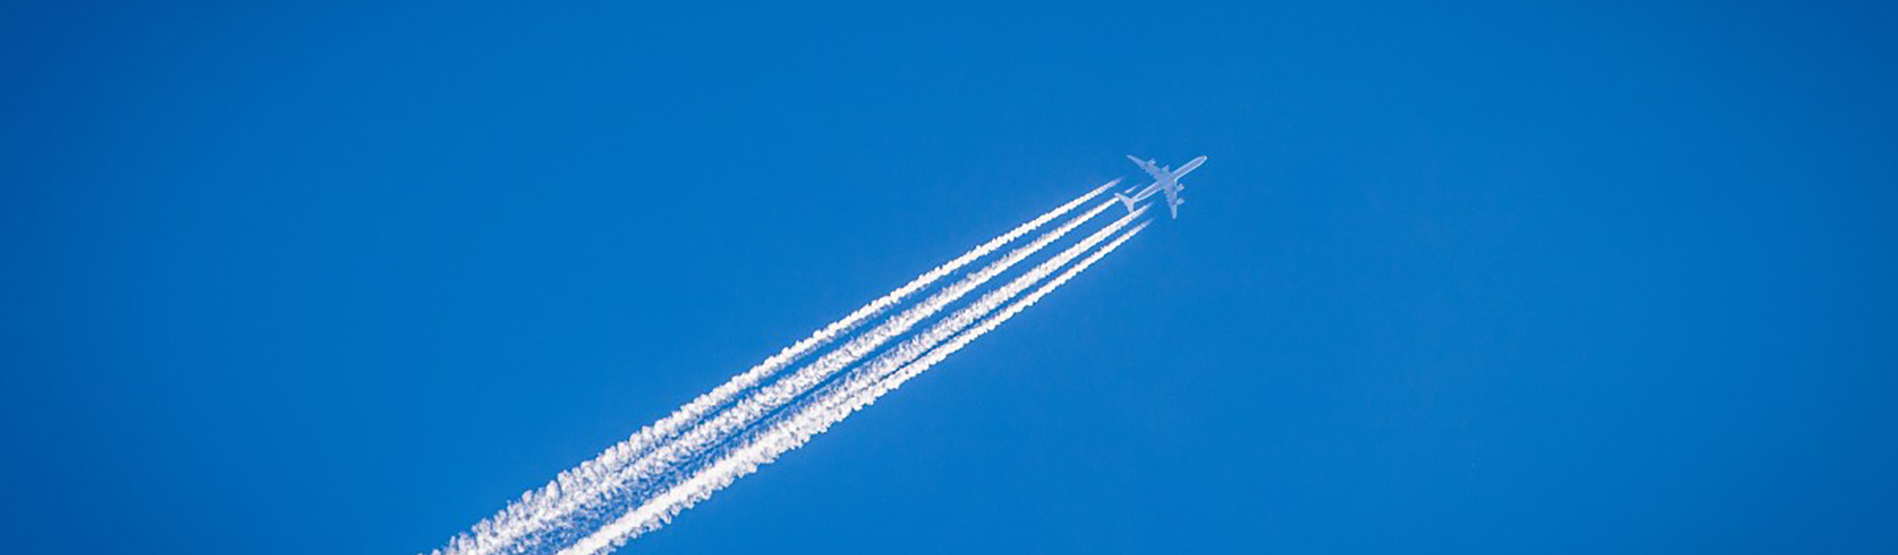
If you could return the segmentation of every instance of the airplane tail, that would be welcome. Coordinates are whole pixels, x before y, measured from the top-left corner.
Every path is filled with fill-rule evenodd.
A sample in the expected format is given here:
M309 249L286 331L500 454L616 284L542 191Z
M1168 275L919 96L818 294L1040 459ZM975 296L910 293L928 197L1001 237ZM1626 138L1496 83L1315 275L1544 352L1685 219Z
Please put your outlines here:
M1120 193L1115 193L1114 198L1120 201L1131 213L1134 209L1134 204L1135 200L1132 198Z

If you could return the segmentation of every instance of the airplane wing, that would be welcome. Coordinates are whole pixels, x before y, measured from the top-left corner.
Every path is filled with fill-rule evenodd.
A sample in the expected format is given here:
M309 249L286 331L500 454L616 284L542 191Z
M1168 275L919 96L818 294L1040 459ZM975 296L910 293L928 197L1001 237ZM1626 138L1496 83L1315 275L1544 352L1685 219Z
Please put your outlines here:
M1128 154L1127 158L1135 163L1152 176L1156 181L1163 182L1169 179L1170 174L1157 167L1153 162L1142 160Z

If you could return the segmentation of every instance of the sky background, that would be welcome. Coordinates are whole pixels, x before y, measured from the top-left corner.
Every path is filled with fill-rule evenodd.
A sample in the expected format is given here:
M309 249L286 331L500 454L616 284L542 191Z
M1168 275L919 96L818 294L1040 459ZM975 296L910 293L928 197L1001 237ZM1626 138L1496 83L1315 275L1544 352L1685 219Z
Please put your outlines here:
M627 553L1616 553L1898 552L1898 325L1894 325L1898 186L1898 13L1888 3L1584 2L721 6L602 3L70 2L0 6L0 487L0 553L409 554L426 550L794 340L958 253L1105 180L1138 172L1122 155L1211 159L1189 179L1191 202L1047 300L882 401L636 543Z

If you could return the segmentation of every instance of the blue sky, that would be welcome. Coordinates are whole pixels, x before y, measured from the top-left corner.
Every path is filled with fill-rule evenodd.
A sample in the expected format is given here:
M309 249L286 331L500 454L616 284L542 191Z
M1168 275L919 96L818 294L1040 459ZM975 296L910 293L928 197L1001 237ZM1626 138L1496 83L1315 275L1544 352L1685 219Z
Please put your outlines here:
M1869 3L1309 3L719 7L587 4L63 2L0 7L0 256L0 428L9 513L0 551L24 553L410 553L424 550L806 333L961 251L1105 180L1137 172L1121 155L1212 158L1191 180L1190 203L1038 306L869 409L637 543L634 553L1675 552L1890 552L1898 548L1898 395L1892 214L1898 207L1891 7Z

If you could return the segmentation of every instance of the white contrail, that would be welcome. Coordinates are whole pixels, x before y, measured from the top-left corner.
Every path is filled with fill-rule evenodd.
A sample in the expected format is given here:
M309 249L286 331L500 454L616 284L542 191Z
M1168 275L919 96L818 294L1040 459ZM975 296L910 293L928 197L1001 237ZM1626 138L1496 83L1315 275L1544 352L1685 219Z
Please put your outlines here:
M1142 222L1053 280L975 327L930 350L938 341L992 311L1004 301L1035 283L1144 213L1145 206L1098 232L942 322L925 334L935 340L919 337L905 342L906 347L915 341L921 350L898 348L878 358L866 372L855 374L816 403L809 405L682 482L653 497L587 537L560 551L558 555L597 555L617 547L636 536L664 525L680 512L806 441L944 358L1000 324L1084 270L1147 226ZM893 373L881 367L900 365ZM914 357L926 349L928 354L919 359Z
M520 541L548 531L549 523L558 521L581 507L600 501L620 483L627 465L700 423L710 412L731 402L736 396L778 373L792 362L828 344L910 296L1026 234L1075 209L1119 183L1117 178L1025 223L928 272L821 329L693 401L580 466L561 473L552 483L527 493L499 513L452 539L446 547L433 551L437 555L488 555L521 550Z
M933 349L926 355L900 370L885 377L861 400L861 404L852 406L847 410L852 411L872 403L878 398L980 337L1032 305L1048 294L1088 268L1148 226L1150 222L1142 222L1122 234L1058 276L1044 284L1028 295L1012 303L1004 309L990 315L979 324L959 334L954 338Z
M706 451L745 429L878 348L883 344L907 332L914 326L1012 267L1101 213L1118 205L1109 200L1045 233L1028 244L1016 248L990 264L954 283L822 356L816 361L738 400L730 407L714 417L681 432L677 440L655 447L650 454L631 464L620 484L628 492L634 492L652 478L663 478Z

